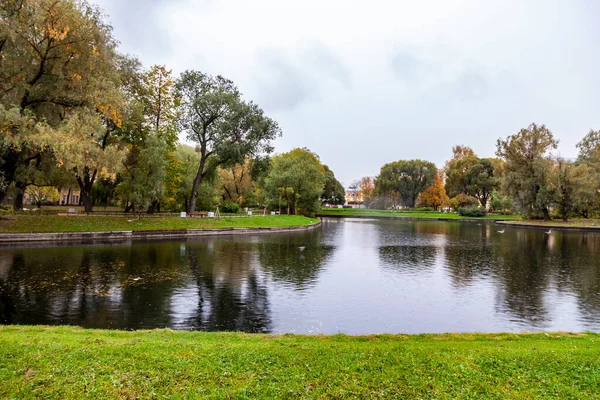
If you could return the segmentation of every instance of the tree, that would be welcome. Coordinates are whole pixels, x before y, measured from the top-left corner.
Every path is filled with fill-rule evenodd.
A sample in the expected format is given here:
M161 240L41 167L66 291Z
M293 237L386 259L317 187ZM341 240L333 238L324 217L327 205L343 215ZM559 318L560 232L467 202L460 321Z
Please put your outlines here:
M334 173L330 170L328 166L323 165L325 176L325 181L321 198L321 202L334 205L343 205L345 202L345 191L343 186L335 177Z
M445 173L455 162L465 158L477 158L477 156L473 150L469 146L461 145L455 145L452 149L453 154L451 159L447 161L442 169L442 172Z
M44 202L51 202L53 203L59 200L60 196L56 188L52 186L39 186L31 185L26 188L26 193L30 196L32 203L37 205L38 209Z
M438 174L435 179L434 183L419 195L418 200L418 205L425 207L431 207L437 210L442 206L448 203L449 199L446 193L441 175Z
M450 196L455 196L461 193L467 194L477 198L483 208L487 208L492 192L498 188L500 184L500 180L497 176L497 169L493 159L481 159L474 156L468 156L458 159L451 163L445 172L447 177L446 184L446 190Z
M81 198L86 212L91 212L93 208L93 185L100 176L104 178L113 176L125 155L118 137L115 134L116 125L110 122L111 127L107 127L106 118L92 110L82 110L71 115L54 135L53 154L58 165L73 173L80 188Z
M421 192L432 184L437 173L437 169L433 163L421 160L402 160L386 164L381 168L380 173L375 182L375 190L379 195L388 196L393 192L397 192L403 204L409 207L414 207L418 196Z
M592 164L594 168L600 168L600 130L596 131L590 129L590 132L576 145L579 151L578 161Z
M491 204L491 209L497 212L504 213L512 212L514 205L512 200L509 196L505 196L500 193L496 190L492 191Z
M370 205L373 199L374 192L375 188L374 179L369 176L360 179L359 186L359 192L360 196L365 204Z
M496 154L505 161L504 168L504 188L517 202L520 207L528 216L543 216L545 220L550 220L549 207L552 202L549 187L549 179L552 163L550 159L550 152L557 147L557 142L550 131L543 125L539 126L534 123L527 128L521 130L516 134L508 137L504 140L498 138Z
M12 184L17 192L15 208L21 208L22 193L25 188L30 170L39 166L39 159L53 155L54 136L51 132L64 122L73 113L77 113L82 108L94 109L113 119L116 115L114 108L108 107L106 97L112 97L115 68L114 63L116 44L111 35L111 27L103 22L99 9L83 1L73 0L39 0L33 1L7 0L0 3L0 105L0 113L9 113L8 119L20 125L21 129L13 130L1 157L0 171L8 184ZM6 192L0 191L0 201ZM20 122L15 118L15 114L20 115ZM8 133L3 126L3 133Z
M246 159L243 163L226 168L218 168L219 186L223 200L239 204L242 208L256 204L255 183L252 178L252 170L254 162L250 159Z
M460 158L448 163L449 166L445 169L446 179L446 184L445 189L449 196L453 197L461 193L470 194L470 189L471 183L470 178L473 176L468 174L469 170L478 163L479 159L474 156L468 156L466 157Z
M554 200L558 212L565 223L571 213L576 212L586 218L588 218L590 208L597 204L598 192L595 186L597 181L597 177L591 169L585 164L576 164L568 161L562 158L558 157L556 161L551 179L552 183Z
M325 180L325 171L319 160L318 156L307 149L298 148L286 153L273 157L269 174L265 179L265 190L272 206L283 205L287 208L287 212L295 214L299 212L305 215L314 215L320 208L321 204L320 199L323 191Z
M476 163L469 168L466 173L467 189L467 193L477 198L480 203L482 208L487 209L492 193L500 186L500 180L496 175L496 169L490 159L478 159Z
M176 83L177 94L181 99L183 110L180 126L190 140L197 144L200 159L190 198L188 213L195 210L199 186L208 173L219 166L240 163L247 157L253 157L259 154L272 152L271 141L282 133L276 122L265 116L263 110L253 103L247 103L241 100L241 95L233 82L220 76L213 77L197 71L185 71Z
M125 171L122 181L118 189L121 197L126 200L126 211L135 210L136 205L141 208L147 208L148 212L160 211L160 202L165 195L166 173L170 163L175 162L172 154L175 150L176 136L177 103L173 91L173 81L169 71L163 66L154 66L147 71L141 72L137 60L125 60L123 71L126 102L124 122L121 127L119 135L128 148L128 154L123 163Z

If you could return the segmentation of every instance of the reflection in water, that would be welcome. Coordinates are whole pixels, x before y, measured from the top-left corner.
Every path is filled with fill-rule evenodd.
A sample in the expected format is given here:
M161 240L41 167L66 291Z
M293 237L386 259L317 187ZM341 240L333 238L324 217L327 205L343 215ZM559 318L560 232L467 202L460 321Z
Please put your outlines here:
M333 253L334 246L322 243L321 231L316 231L312 236L291 235L285 236L275 236L266 241L261 241L258 246L259 261L262 267L274 280L284 282L301 290L315 285L318 280L318 275L324 263Z
M383 266L401 271L403 270L407 272L421 273L425 270L433 267L435 263L436 254L440 249L432 246L381 246L379 249L379 254Z
M0 324L73 324L97 328L137 329L160 327L201 330L236 330L250 332L315 332L337 333L480 331L564 330L600 330L600 233L553 232L550 236L536 230L506 228L504 235L492 224L355 220L326 220L322 228L311 232L263 236L202 238L190 240L79 245L7 246L0 248Z

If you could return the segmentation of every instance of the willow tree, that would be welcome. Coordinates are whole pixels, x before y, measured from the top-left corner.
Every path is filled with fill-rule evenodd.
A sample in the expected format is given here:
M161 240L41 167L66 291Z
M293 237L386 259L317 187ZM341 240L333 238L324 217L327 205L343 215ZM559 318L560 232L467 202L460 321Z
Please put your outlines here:
M243 101L239 91L233 82L220 76L215 77L196 71L186 71L181 75L176 84L177 92L181 102L182 114L180 121L180 129L187 134L187 138L196 144L200 158L193 184L188 207L188 213L195 211L198 197L198 189L206 176L214 172L217 167L239 164L247 157L254 157L263 153L269 153L273 151L271 143L281 132L276 122L265 116L263 110L253 103Z
M533 216L542 216L547 220L551 219L549 209L552 204L550 181L553 163L551 159L551 151L556 149L558 143L550 130L543 125L538 125L534 123L503 140L498 138L496 154L504 161L504 190L515 199L524 213Z
M311 216L315 214L320 208L321 204L320 200L326 179L325 170L316 154L307 149L298 148L272 158L270 171L264 181L265 191L270 199L271 206L279 205L280 211L282 205L287 208L287 213L295 214L300 213Z
M403 205L410 207L414 207L419 194L432 184L438 171L434 163L427 161L417 159L415 160L401 160L386 164L381 168L380 173L375 182L375 190L379 195L386 196L398 196L401 200Z
M117 120L117 113L105 98L113 93L115 78L114 58L116 44L111 35L111 27L103 21L99 9L84 1L74 0L4 0L0 5L0 113L7 114L4 118L17 122L1 128L5 136L10 129L11 135L9 140L4 140L0 169L6 183L14 186L17 191L15 208L20 208L19 195L27 184L27 170L36 167L41 157L52 155L55 135L50 134L51 130L42 127L59 128L71 114L83 109L97 110L109 120ZM12 129L20 124L15 117L15 110L22 118L31 119L31 123L21 124L21 129ZM6 194L6 190L0 190L0 200ZM78 140L88 140L79 136ZM91 178L92 171L86 177Z

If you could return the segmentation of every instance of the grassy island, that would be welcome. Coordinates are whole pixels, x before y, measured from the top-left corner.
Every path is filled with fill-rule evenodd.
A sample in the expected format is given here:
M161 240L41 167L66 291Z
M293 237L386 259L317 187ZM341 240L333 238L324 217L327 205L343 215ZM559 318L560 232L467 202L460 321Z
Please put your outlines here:
M557 333L523 334L479 334L332 336L266 335L236 333L209 333L161 330L131 332L81 329L76 327L8 326L0 328L0 398L332 398L593 398L600 392L600 334L579 334Z
M226 217L218 219L210 218L191 218L169 217L147 218L143 216L139 219L135 216L118 217L104 216L89 216L27 215L8 215L0 217L0 233L36 233L59 232L91 232L114 231L140 231L163 230L237 228L255 228L305 226L317 222L316 218L309 218L301 216L278 216Z

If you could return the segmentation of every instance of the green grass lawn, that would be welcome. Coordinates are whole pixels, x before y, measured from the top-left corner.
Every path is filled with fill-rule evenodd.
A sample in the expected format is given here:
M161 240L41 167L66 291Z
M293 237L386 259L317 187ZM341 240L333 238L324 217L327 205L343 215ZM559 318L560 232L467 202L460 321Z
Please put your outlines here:
M238 333L208 333L162 330L131 332L81 329L72 327L41 327L8 326L0 328L0 398L13 398L290 398L427 398L446 399L463 398L484 399L596 398L600 392L600 334L479 334L342 336L253 335Z
M463 217L455 213L447 213L430 211L420 212L414 212L399 210L382 210L360 209L322 209L318 215L321 216L345 216L349 217L356 216L363 216L367 217L371 216L380 217L403 217L439 219L439 218L460 220L461 219L472 219L475 217ZM512 215L490 214L489 215L476 219L507 220L511 221L516 220L521 220L521 215Z
M24 215L7 215L0 217L0 233L58 232L89 232L131 230L137 231L147 230L199 229L204 228L250 228L273 227L302 226L317 222L317 219L300 216L259 216L230 218L226 217L217 220L213 218L188 218L172 217L146 218L142 217L138 220L136 216L120 217L42 215L38 216Z

